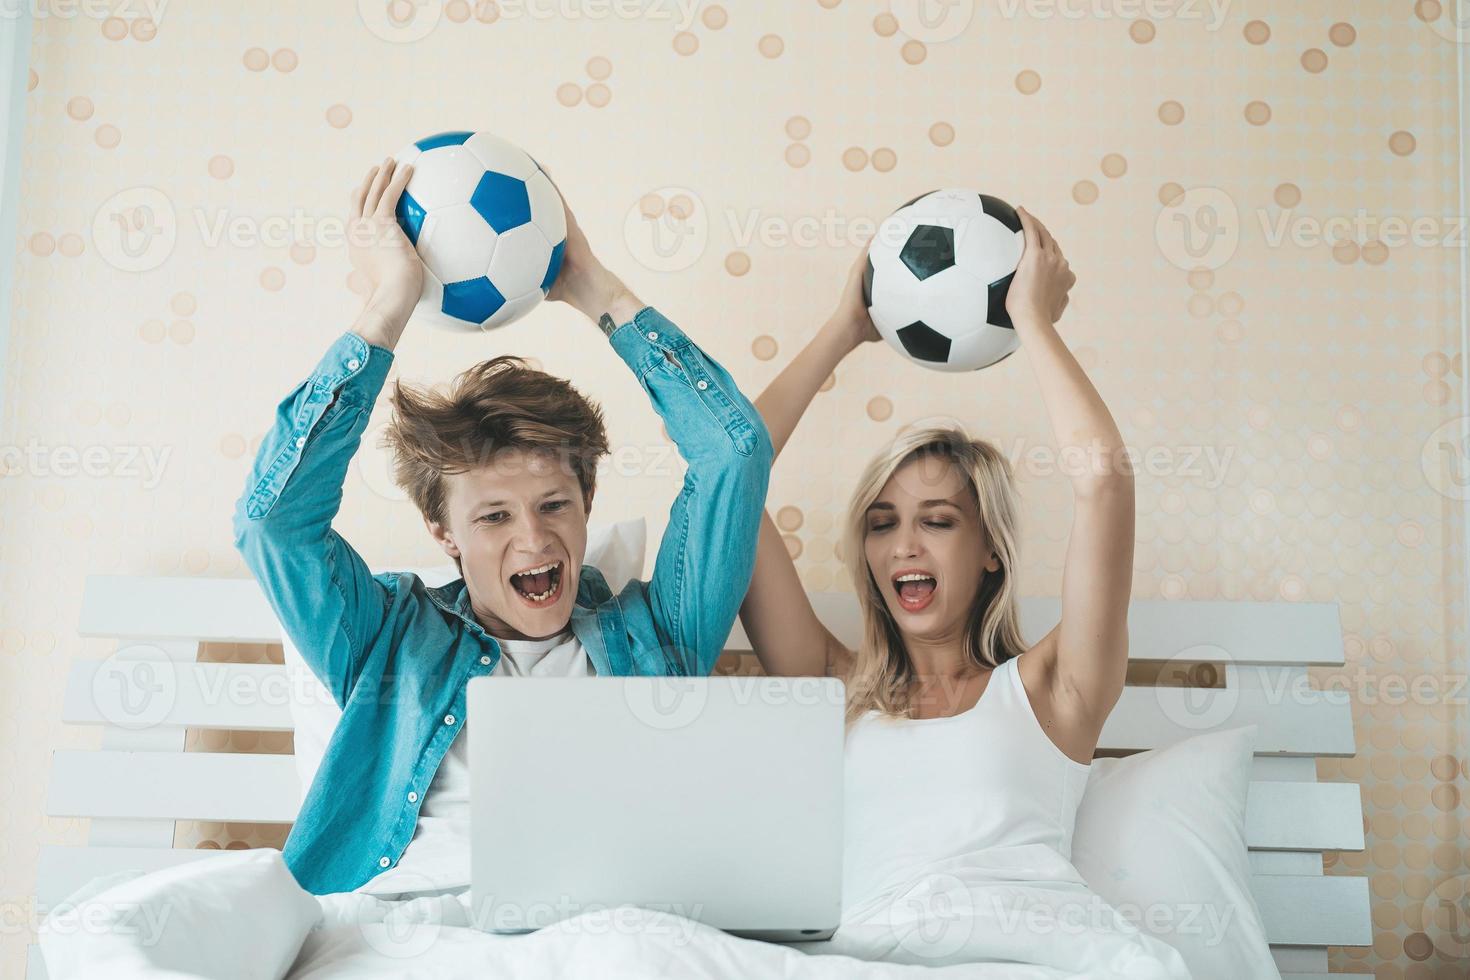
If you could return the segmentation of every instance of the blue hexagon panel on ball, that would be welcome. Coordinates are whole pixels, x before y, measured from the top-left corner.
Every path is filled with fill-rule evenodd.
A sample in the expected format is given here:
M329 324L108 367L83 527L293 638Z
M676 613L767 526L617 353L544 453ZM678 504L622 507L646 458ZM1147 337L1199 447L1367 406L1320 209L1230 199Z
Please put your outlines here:
M507 325L525 315L544 299L560 271L566 240L564 203L549 178L524 150L489 132L452 131L419 139L394 156L399 165L413 163L414 172L398 202L397 219L425 265L424 287L414 315L450 329L487 330Z
M942 189L926 193L906 203L883 221L870 243L863 284L864 299L876 328L885 340L913 362L932 369L955 372L976 370L1003 360L1020 345L1005 307L1006 297L1025 244L1020 219L1013 208L1000 198L965 189Z

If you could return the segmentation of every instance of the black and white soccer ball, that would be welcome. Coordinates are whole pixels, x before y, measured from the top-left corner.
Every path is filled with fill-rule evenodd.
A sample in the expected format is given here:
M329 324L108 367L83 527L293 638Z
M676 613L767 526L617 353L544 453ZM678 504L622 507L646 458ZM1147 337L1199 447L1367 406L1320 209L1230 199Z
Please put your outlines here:
M939 189L911 200L885 219L870 242L863 286L865 304L880 335L909 359L928 368L953 372L976 370L998 362L1015 351L1020 344L1004 303L1024 247L1023 227L1014 208L999 198L965 189Z

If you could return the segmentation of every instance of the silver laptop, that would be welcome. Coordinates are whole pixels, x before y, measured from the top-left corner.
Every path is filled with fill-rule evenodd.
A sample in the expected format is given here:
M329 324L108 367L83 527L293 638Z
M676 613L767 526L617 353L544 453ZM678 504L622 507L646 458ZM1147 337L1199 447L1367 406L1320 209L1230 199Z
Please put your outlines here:
M683 916L740 936L777 941L830 939L840 918L843 814L843 684L834 678L709 677L705 678L471 678L467 694L471 788L471 896L474 924L488 932L530 932L589 911L632 905Z

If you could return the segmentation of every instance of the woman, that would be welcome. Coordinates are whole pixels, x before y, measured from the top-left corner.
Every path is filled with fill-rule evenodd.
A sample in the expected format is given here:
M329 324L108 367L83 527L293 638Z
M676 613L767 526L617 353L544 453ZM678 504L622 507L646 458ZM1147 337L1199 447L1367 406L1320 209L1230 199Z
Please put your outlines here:
M848 721L843 923L851 923L861 908L882 905L921 875L987 849L1030 848L1028 860L1075 875L1069 864L1075 816L1102 725L1124 688L1134 529L1134 487L1131 473L1115 465L1124 444L1108 409L1054 329L1076 277L1042 222L1018 208L1026 244L1005 304L1037 378L1064 462L1083 448L1089 465L1069 467L1075 495L1075 516L1064 569L1060 624L1028 648L1019 631L1015 577L1019 564L1016 496L1009 464L994 446L951 428L905 430L869 463L857 484L841 538L863 618L862 643L849 650L818 621L770 514L763 517L753 578L740 615L763 669L771 675L833 675L846 681ZM864 257L858 257L834 315L756 401L778 454L817 390L843 357L863 343L880 340L861 297Z

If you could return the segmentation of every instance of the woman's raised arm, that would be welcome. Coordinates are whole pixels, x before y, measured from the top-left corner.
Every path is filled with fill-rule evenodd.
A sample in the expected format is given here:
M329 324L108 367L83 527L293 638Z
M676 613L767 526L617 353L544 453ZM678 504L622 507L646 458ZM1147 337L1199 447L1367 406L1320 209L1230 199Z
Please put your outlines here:
M803 588L790 555L768 512L762 518L752 582L740 609L741 621L765 673L778 676L844 675L852 655L818 619ZM864 249L851 269L839 305L815 335L754 402L770 434L775 454L779 454L822 384L846 355L863 343L880 339L862 299L862 278L867 256Z

